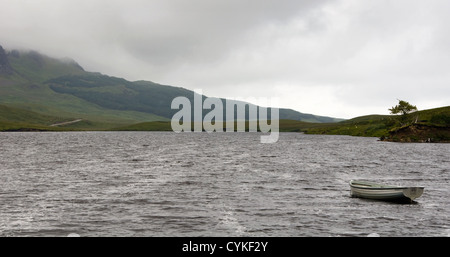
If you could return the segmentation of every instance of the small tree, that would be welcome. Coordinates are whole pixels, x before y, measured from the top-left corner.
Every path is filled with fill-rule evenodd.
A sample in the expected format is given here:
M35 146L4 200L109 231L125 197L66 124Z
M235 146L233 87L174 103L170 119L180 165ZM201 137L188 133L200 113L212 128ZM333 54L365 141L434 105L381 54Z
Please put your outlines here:
M416 106L412 105L408 102L407 101L399 100L399 104L389 109L390 113L395 115L396 114L401 114L401 118L400 118L402 125L405 125L407 122L407 116L408 114L418 110Z
M389 109L390 113L393 114L397 114L401 113L402 115L406 115L414 111L418 111L417 107L412 105L408 102L401 100L399 100L399 104Z

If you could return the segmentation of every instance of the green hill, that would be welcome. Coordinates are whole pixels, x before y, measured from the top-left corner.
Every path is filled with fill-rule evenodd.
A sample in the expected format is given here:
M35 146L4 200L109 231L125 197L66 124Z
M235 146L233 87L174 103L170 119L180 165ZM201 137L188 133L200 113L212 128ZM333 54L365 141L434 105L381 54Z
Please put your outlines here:
M450 106L420 111L408 114L405 119L408 121L406 125L402 125L400 116L384 115L371 115L359 117L336 123L329 123L317 124L313 127L302 127L302 131L311 134L322 134L345 135L357 136L378 137L382 140L400 142L424 142L428 141L435 142L450 142Z
M0 131L48 131L65 130L55 126L53 127L50 125L57 123L66 121L65 119L40 114L25 110L0 105Z
M103 123L105 128L115 126L118 124L127 124L145 121L158 120L165 120L165 118L153 114L134 111L121 111L104 108L98 105L72 95L58 93L51 89L47 82L51 79L62 76L80 76L92 73L84 71L76 62L66 59L56 59L42 55L33 51L18 51L14 50L3 55L8 57L6 61L10 72L0 72L0 104L6 106L18 108L35 112L40 114L71 119L81 118L94 121L98 123Z
M170 108L172 100L176 97L183 96L193 101L194 92L183 88L157 84L149 81L138 81L132 82L124 79L86 71L77 63L70 59L58 59L43 55L35 51L21 51L15 50L5 51L0 45L0 105L17 108L48 116L59 117L64 120L83 119L84 122L75 124L80 128L87 129L106 129L144 122L161 121L168 121L177 111ZM333 118L301 113L290 109L280 109L280 118L313 122L334 122L340 120ZM226 99L220 99L225 103Z
M63 118L60 118L41 114L21 109L0 105L0 122L17 122L22 123L39 124L43 125L46 124L49 126L56 123L67 121Z
M194 92L183 88L163 85L148 81L129 81L124 79L86 71L77 63L70 59L57 59L32 51L4 50L0 45L0 131L23 130L148 130L166 131L170 129L170 118L178 111L170 108L172 100L176 97L183 96L193 101ZM409 120L406 126L397 116L385 115L371 115L345 120L303 113L289 109L280 109L279 115L280 123L280 131L293 132L303 132L313 134L328 134L379 137L384 140L407 142L437 141L442 142L450 141L450 106L411 113L403 120ZM252 104L221 99L224 107L226 103L242 103L247 105L247 110Z
M140 123L116 128L113 130L124 131L172 131L171 122L167 121L158 121L156 122L148 122ZM280 120L279 123L281 132L299 132L303 129L316 126L321 123L312 123L300 121L290 120ZM245 128L247 132L249 129L249 122L245 120ZM234 127L237 131L237 123L242 123L234 121ZM226 131L227 122L223 126L223 130ZM194 131L194 126L192 123L191 130Z
M62 131L85 130L108 130L113 124L83 119L76 119L72 118L51 116L42 114L28 110L8 106L0 105L0 131Z

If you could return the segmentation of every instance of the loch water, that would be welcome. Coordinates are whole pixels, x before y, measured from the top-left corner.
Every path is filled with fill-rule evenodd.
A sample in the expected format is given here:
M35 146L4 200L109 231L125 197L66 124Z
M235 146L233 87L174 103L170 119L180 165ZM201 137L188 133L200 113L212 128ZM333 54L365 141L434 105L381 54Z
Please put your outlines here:
M201 236L336 237L340 236L425 237L450 236L450 144L405 143L380 142L377 138L281 133L278 142L271 144L261 144L261 133L193 133L147 132L12 132L0 134L0 236L63 236L74 235L94 237L101 236L130 236L134 237L161 236ZM350 179L363 179L397 185L425 187L423 195L412 204L398 204L350 197Z

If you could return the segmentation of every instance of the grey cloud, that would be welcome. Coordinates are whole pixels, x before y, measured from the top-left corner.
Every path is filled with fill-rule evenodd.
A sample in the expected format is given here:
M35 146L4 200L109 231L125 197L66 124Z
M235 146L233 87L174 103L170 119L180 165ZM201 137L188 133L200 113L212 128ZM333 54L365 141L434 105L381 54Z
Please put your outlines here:
M0 0L0 44L7 48L20 47L30 48L58 57L70 56L87 69L133 80L142 79L194 89L200 87L208 94L221 97L279 96L285 107L303 111L304 107L312 108L316 114L349 117L368 113L386 113L386 103L401 98L415 102L424 103L422 108L432 108L432 103L448 105L450 76L446 68L450 66L450 16L450 2L437 0L427 1L366 1L356 0L322 1L312 0L304 1L216 0L152 0L109 1L93 0L61 1L57 0L28 1L21 0ZM365 107L363 98L371 100Z
M212 61L222 57L231 51L241 43L241 38L254 29L274 22L281 23L300 15L325 1L258 1L166 1L170 4L161 7L164 14L154 17L144 18L159 10L145 12L145 8L137 13L141 17L136 17L129 22L124 19L124 33L118 41L129 53L138 58L144 58L150 62L157 64L168 64L180 62Z

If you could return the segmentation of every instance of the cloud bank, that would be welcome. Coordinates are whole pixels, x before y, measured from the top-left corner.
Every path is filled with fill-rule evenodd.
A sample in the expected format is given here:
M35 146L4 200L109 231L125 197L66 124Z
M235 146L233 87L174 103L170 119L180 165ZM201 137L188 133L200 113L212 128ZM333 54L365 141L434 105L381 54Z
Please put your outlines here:
M421 1L315 0L293 1L227 0L212 1L204 0L130 0L126 1L78 0L44 0L40 1L18 0L0 0L0 44L7 48L30 48L55 57L72 57L86 69L132 80L146 80L192 89L201 88L206 95L230 98L277 97L282 108L290 108L303 112L345 118L369 114L388 114L387 109L396 104L398 99L404 99L424 109L450 105L450 32L450 2L442 0Z

